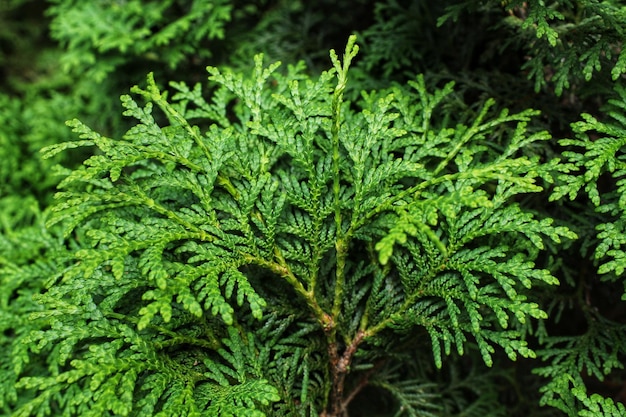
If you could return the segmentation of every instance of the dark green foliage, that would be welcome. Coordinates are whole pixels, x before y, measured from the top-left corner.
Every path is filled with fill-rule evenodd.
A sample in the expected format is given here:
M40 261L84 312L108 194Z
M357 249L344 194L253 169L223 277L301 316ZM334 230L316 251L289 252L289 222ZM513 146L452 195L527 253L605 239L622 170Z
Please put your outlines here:
M553 2L547 6L543 0L523 1L519 0L501 1L487 1L465 0L449 8L447 13L440 18L440 22L457 17L466 9L483 11L504 6L509 16L502 22L512 30L514 39L506 42L515 42L526 50L528 58L522 68L527 72L529 78L534 80L537 92L549 83L554 86L554 91L558 96L571 87L581 87L584 81L589 81L597 73L609 70L611 78L616 81L625 71L626 55L619 46L623 40L623 29L626 16L624 6L619 2L586 0L572 1L568 0Z
M588 416L597 415L601 412L605 415L623 415L626 411L622 403L615 404L610 398L604 398L597 394L589 395L582 376L587 374L596 378L602 380L616 368L621 369L623 366L618 358L622 355L626 344L624 335L625 325L611 322L589 311L587 319L588 329L584 334L578 336L562 337L551 337L546 340L546 346L539 355L546 361L550 361L550 365L543 368L536 368L535 373L551 379L549 383L541 389L544 394L541 400L542 404L547 404L563 411L569 415L581 415Z

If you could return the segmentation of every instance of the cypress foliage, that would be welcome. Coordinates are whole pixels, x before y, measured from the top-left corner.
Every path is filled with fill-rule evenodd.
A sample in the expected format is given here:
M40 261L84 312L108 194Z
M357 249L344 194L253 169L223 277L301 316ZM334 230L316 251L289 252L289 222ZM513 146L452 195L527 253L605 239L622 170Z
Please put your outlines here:
M0 339L0 411L10 416L482 416L622 416L625 337L624 140L626 133L623 38L624 8L618 1L444 1L436 5L414 0L337 2L240 1L76 2L15 0L0 6L0 58L6 77L0 83ZM50 29L20 31L19 18ZM116 100L122 87L137 84Z

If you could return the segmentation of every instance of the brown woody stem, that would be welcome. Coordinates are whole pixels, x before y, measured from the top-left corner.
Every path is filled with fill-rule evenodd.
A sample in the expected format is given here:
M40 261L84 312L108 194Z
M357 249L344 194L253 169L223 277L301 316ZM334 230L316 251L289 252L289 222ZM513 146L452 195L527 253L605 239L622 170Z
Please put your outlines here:
M349 402L344 397L345 380L347 375L350 371L350 367L353 357L356 352L358 347L363 340L365 335L365 331L359 330L354 338L345 349L342 355L336 342L330 343L328 348L331 365L332 385L330 396L330 401L328 411L324 412L320 417L340 417L345 415L346 409Z

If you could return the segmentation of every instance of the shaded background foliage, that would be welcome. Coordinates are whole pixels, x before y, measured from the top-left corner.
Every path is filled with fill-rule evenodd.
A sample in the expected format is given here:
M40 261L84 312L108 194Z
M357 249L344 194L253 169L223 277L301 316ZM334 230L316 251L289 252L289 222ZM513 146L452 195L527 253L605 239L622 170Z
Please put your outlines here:
M548 160L570 150L572 179L563 177L561 199L548 202L549 192L520 201L526 207L562 220L580 236L567 247L554 247L542 261L561 281L561 287L536 290L551 318L532 324L531 343L542 359L511 362L499 357L487 378L476 350L450 361L441 372L424 364L432 358L400 358L423 364L424 378L450 391L455 403L447 404L442 415L463 415L464 409L488 415L562 415L560 411L577 410L583 397L559 399L550 394L570 385L570 381L555 381L555 373L566 374L576 369L589 390L619 401L626 400L623 366L624 342L619 336L625 321L623 269L619 268L623 214L621 208L623 168L608 165L596 172L589 161L597 160L596 139L624 137L622 79L626 68L626 53L623 49L626 8L620 1L558 1L546 6L543 1L447 1L401 0L336 2L328 0L314 2L281 0L237 1L184 0L138 1L8 0L0 3L0 260L0 351L9 352L13 339L29 331L28 314L40 308L31 300L65 259L65 251L80 245L80 235L64 239L58 231L43 226L57 179L52 166L60 162L72 168L91 152L74 150L44 161L39 157L40 148L75 138L63 122L74 117L109 137L117 137L128 128L118 97L132 85L142 83L147 72L153 71L157 81L174 80L205 83L207 65L248 70L256 53L263 52L267 61L304 62L312 76L328 67L328 49L342 50L348 35L358 33L361 52L355 62L347 96L357 100L361 90L380 89L410 80L421 73L429 85L442 87L447 81L456 81L455 99L445 103L469 123L490 96L496 99L497 106L518 111L533 107L543 113L531 122L530 131L548 130L555 139L532 151ZM373 382L352 407L355 416L373 410L387 416L395 400ZM10 377L0 384L0 406L7 414L17 400ZM558 387L543 399L557 408L539 407L546 380ZM10 360L2 360L0 364L2 375L12 375ZM577 124L583 112L595 117L597 123ZM599 274L598 267L616 259L619 264ZM593 182L598 187L595 193L575 178ZM607 160L621 160L620 149ZM594 373L593 366L607 370ZM579 141L557 141L577 137ZM586 365L578 370L579 359Z

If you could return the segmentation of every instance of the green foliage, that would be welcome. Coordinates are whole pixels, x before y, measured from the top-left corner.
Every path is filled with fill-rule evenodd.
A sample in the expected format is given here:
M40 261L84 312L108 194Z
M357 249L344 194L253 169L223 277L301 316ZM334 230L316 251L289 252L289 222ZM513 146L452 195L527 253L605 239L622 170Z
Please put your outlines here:
M609 100L603 112L604 122L588 114L583 114L581 121L572 125L576 138L559 141L567 150L563 152L569 163L565 174L560 176L559 184L550 198L557 199L567 196L572 200L583 192L597 213L601 214L601 221L595 224L595 235L592 240L595 262L601 280L624 285L623 276L624 268L623 223L626 218L624 208L624 177L623 156L625 127L623 114L626 90L618 86L616 90L618 98ZM548 337L541 356L550 361L550 365L534 370L540 375L549 378L548 384L543 388L542 402L553 406L571 415L623 415L626 410L621 403L614 403L612 399L602 397L597 394L588 395L586 385L582 375L588 374L601 381L616 369L622 369L623 365L619 359L626 350L626 341L623 336L626 328L619 318L606 317L610 312L590 307L592 295L587 295L586 305L583 309L587 329L582 335ZM626 293L622 291L621 300L626 299Z
M13 346L18 345L35 327L29 317L30 313L40 311L41 307L33 301L33 296L39 293L45 281L58 274L57 268L67 256L63 247L63 243L58 234L47 232L44 225L45 217L41 212L35 199L14 195L0 199L0 257L0 348L5 356L0 363L0 372L2 379L0 386L0 411L9 416L10 404L27 399L18 395L16 388L17 375L14 370L14 363L20 359L11 355ZM35 360L28 366L33 369L43 365L43 361Z
M470 125L458 124L442 105L452 90L452 84L429 93L421 76L406 86L365 93L358 103L343 101L350 63L358 49L351 38L342 61L332 52L333 68L314 80L303 75L300 67L290 67L285 74L276 73L277 65L263 66L260 55L250 76L208 68L215 87L206 101L199 88L172 82L173 94L165 94L150 76L146 87L131 90L146 102L123 95L124 114L137 120L120 141L104 137L76 120L69 123L82 140L47 147L47 157L76 146L95 146L100 150L62 180L50 224L62 224L66 234L84 235L85 245L74 253L75 262L38 297L43 309L30 317L41 325L13 348L19 389L29 400L20 404L14 415L49 414L62 410L67 415L171 415L266 415L316 414L339 415L350 402L343 389L364 375L349 368L368 369L387 356L379 348L399 337L430 336L430 348L437 368L453 350L463 355L469 339L476 343L484 362L491 367L497 346L511 358L535 356L524 339L526 319L547 317L527 293L534 285L558 283L549 272L533 266L546 238L557 242L573 233L523 209L512 200L516 195L541 191L538 181L550 181L559 161L544 163L524 150L530 143L550 139L545 132L528 133L526 126L536 112L494 112L489 101ZM398 401L398 410L415 410L408 415L425 415L410 375L398 382L384 365L379 384ZM25 364L45 356L48 372L30 373ZM165 117L154 118L157 107Z
M582 375L589 374L602 381L614 368L624 368L618 358L623 353L626 342L624 335L625 325L611 322L590 312L587 322L588 328L584 335L573 337L552 337L548 338L545 349L540 353L544 360L550 360L550 365L542 368L534 369L536 373L550 379L549 383L541 389L544 394L541 400L542 404L547 404L561 410L569 415L591 416L600 414L610 416L623 415L626 410L622 403L614 403L612 399L603 397L597 394L589 396Z
M16 194L26 196L32 195L46 201L58 180L51 172L54 162L46 161L42 160L39 150L44 146L49 145L51 136L60 141L71 139L72 132L58 123L68 111L76 111L78 103L73 102L65 96L57 94L49 98L40 98L34 97L24 100L0 94L0 105L4 110L0 117L3 129L0 133L0 187L0 197ZM55 162L60 162L58 157Z
M587 113L582 115L583 120L572 126L576 135L576 139L564 139L559 142L570 149L562 154L570 161L568 174L561 177L562 182L555 190L552 198L557 199L566 196L573 200L583 189L598 213L602 213L604 221L596 226L598 243L595 249L595 258L599 265L598 272L605 275L606 279L620 280L626 266L626 254L624 250L624 223L626 219L626 203L623 196L626 191L624 177L626 173L623 161L623 155L626 143L624 137L626 130L626 125L623 113L625 108L626 90L622 87L617 87L618 98L609 100L605 109L606 121L601 121ZM607 185L600 184L603 180Z
M10 0L0 6L0 278L0 415L23 416L125 415L268 416L623 416L625 332L624 155L626 89L623 85L623 5L616 1L474 1L365 0L353 1L140 1ZM362 52L351 36L343 56L332 54L355 32Z
M130 1L114 1L90 2L55 0L47 11L53 18L50 27L52 36L66 46L67 50L62 60L65 69L80 72L86 71L89 78L100 81L129 61L128 56L176 68L184 60L194 55L194 59L203 60L211 56L211 49L206 47L211 40L224 38L224 27L231 17L232 6L230 0L215 1L199 0L188 3L171 0L148 3L136 0Z

